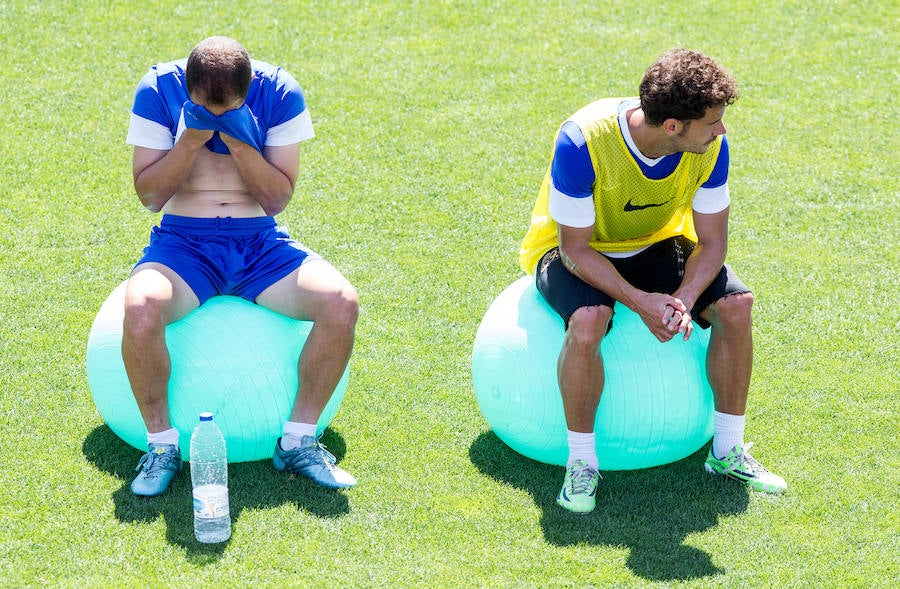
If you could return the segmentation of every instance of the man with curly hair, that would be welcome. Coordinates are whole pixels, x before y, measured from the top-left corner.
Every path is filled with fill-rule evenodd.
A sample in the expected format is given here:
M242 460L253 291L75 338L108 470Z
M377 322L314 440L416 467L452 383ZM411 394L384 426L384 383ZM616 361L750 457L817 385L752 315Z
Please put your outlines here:
M556 502L576 514L594 510L600 469L593 429L605 377L599 344L611 327L615 301L635 311L660 343L677 336L689 339L695 323L711 330L706 369L715 398L714 439L704 466L707 472L736 478L755 490L780 494L787 484L749 455L743 436L752 362L751 308L754 296L726 263L730 196L728 186L729 151L723 119L725 109L739 97L735 79L712 59L697 51L675 49L660 56L645 72L636 98L598 100L574 113L557 133L552 160L543 182L518 258L524 271L534 274L538 290L565 322L566 334L558 362L558 377L567 425L569 453L564 483Z

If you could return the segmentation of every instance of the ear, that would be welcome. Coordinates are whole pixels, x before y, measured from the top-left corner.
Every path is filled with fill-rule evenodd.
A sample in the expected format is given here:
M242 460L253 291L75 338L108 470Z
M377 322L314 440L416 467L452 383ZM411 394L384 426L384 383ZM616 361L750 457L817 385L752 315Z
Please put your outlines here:
M670 136L674 136L679 134L682 130L684 123L674 118L668 118L663 122L662 127L665 133Z

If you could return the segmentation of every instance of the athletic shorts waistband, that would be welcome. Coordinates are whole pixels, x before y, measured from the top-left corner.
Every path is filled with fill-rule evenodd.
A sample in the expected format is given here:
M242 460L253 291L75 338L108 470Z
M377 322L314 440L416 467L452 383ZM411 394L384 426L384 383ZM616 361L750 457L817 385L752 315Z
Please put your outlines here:
M274 229L277 225L273 216L267 216L243 218L225 217L201 218L164 214L159 225L163 230L178 230L199 235L253 235L262 231Z

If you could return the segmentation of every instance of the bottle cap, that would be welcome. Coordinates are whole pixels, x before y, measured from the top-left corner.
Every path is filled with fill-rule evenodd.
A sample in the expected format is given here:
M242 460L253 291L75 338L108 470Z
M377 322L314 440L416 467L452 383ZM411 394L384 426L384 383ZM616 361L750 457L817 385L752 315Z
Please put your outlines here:
M212 421L213 419L213 414L210 412L201 412L199 416L200 421Z

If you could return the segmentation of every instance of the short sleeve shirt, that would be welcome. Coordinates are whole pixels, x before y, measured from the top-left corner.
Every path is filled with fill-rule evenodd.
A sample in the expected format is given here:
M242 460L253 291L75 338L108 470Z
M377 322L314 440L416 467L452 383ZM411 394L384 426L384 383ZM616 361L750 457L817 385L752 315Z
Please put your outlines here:
M131 145L160 150L171 150L185 128L182 106L190 100L186 86L184 69L187 59L154 65L140 80L135 95L126 142ZM265 136L264 146L281 146L294 144L314 137L311 119L300 84L291 75L280 67L252 59L253 76L245 103L256 118Z
M583 133L574 122L566 122L558 134L551 168L550 213L558 223L574 227L589 227L595 223L595 210L593 200L594 171ZM693 199L693 209L700 213L715 213L725 209L730 203L727 181L729 165L729 150L727 140L723 135L721 149L713 171L708 179L697 191ZM619 127L628 148L645 177L652 179L666 178L676 167L683 155L678 153L655 159L646 158L635 146L625 119L625 112L637 103L624 102L620 107L618 118Z

